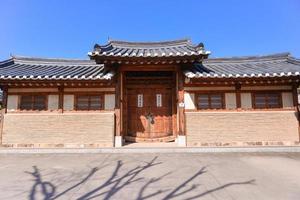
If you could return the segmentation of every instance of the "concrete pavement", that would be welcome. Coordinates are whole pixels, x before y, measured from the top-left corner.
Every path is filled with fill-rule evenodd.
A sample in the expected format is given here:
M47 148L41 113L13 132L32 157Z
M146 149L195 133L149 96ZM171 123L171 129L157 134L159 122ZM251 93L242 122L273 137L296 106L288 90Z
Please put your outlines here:
M184 147L164 146L162 147L160 142L160 146L149 146L149 144L144 144L136 146L128 145L118 148L0 148L0 154L72 154L76 153L91 154L91 153L96 154L102 153L107 154L107 153L111 154L128 153L134 154L145 153L160 153L158 154L167 153L215 153L219 152L223 153L228 152L233 152L231 153L237 152L241 153L242 152L246 153L247 152L281 152L279 153L288 152L300 152L300 146L264 146L258 147L260 146L248 147Z
M191 154L183 153L169 153L161 154L157 153L147 154L84 154L0 154L0 199L125 199L234 199L300 199L300 153L195 153Z

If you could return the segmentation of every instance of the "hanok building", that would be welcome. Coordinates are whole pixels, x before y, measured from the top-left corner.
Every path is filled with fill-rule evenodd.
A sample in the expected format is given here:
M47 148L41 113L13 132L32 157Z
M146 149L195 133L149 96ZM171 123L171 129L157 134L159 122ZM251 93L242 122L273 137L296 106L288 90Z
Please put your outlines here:
M1 126L1 145L8 147L120 147L126 142L177 142L179 146L213 146L236 145L240 146L251 145L299 145L299 131L297 89L299 85L300 69L300 61L287 54L280 54L256 57L208 58L209 52L205 50L203 44L194 45L188 40L178 40L176 41L142 43L118 41L110 41L105 45L95 45L93 51L89 53L90 60L49 59L25 57L13 57L0 63L0 84L3 91L3 104Z

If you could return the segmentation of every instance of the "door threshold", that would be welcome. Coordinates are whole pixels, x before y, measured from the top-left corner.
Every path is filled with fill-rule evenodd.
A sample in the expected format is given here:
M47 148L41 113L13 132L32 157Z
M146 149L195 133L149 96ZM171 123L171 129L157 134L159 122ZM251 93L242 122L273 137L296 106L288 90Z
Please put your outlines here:
M174 141L172 142L152 142L148 143L144 142L127 142L121 147L124 148L173 148L178 146L176 142Z
M155 138L145 138L139 137L125 136L125 141L130 143L134 142L132 143L165 143L174 142L175 140L175 136L170 136Z

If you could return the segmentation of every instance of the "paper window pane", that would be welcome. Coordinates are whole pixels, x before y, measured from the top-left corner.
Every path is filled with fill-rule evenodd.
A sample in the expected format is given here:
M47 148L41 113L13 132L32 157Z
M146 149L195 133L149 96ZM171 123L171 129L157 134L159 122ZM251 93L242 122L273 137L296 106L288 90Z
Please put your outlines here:
M87 96L77 96L77 109L80 110L88 110L89 108L89 97Z
M38 95L40 96L34 96L34 99L33 110L46 110L46 103L45 105L46 100L46 96L42 96Z
M220 94L214 94L210 96L211 100L211 108L214 109L218 109L222 108L222 95Z
M21 96L21 100L20 107L21 110L31 110L32 108L33 100L32 98L34 97L30 96Z
M198 107L201 109L209 109L209 96L206 94L200 94L198 97Z
M268 102L269 108L278 108L279 106L279 95L277 94L269 94L268 97Z
M90 99L90 110L100 110L102 106L101 97L102 96L91 96Z

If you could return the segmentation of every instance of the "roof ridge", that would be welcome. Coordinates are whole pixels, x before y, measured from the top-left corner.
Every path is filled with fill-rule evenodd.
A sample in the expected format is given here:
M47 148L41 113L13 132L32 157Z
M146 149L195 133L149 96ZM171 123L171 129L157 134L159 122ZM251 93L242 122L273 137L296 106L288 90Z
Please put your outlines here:
M117 40L109 40L110 43L123 43L127 44L125 43L134 44L159 44L163 43L163 44L167 43L165 44L172 43L180 43L191 42L191 40L187 38L182 38L184 39L167 40L157 41L133 41Z
M10 58L2 61L0 61L0 65L7 64L5 63L13 62L13 60L14 59Z
M26 60L52 60L56 61L54 60L61 61L90 61L92 60L86 59L79 59L73 58L75 59L69 58L51 58L39 57L27 56L15 55L10 56L14 59L21 60L25 59Z
M289 62L293 64L300 64L300 59L290 56L289 56L287 60Z
M246 61L251 62L266 61L283 60L283 59L286 60L290 58L292 58L290 53L288 52L282 52L284 53L280 53L265 55L253 56L249 56L231 57L211 58L204 60L204 62L242 62Z
M177 40L156 41L152 41L150 42L144 41L132 41L114 40L109 40L107 45L101 45L98 46L102 46L102 47L111 45L111 46L134 47L144 46L146 48L156 48L163 47L187 45L191 45L192 46L191 40L189 39L179 39Z
M66 64L71 65L69 64L78 65L98 65L100 64L96 64L94 60L82 59L76 59L58 58L47 58L35 57L23 56L19 56L13 55L12 57L11 55L11 60L13 60L15 62L34 63L53 64L53 63L58 64Z

